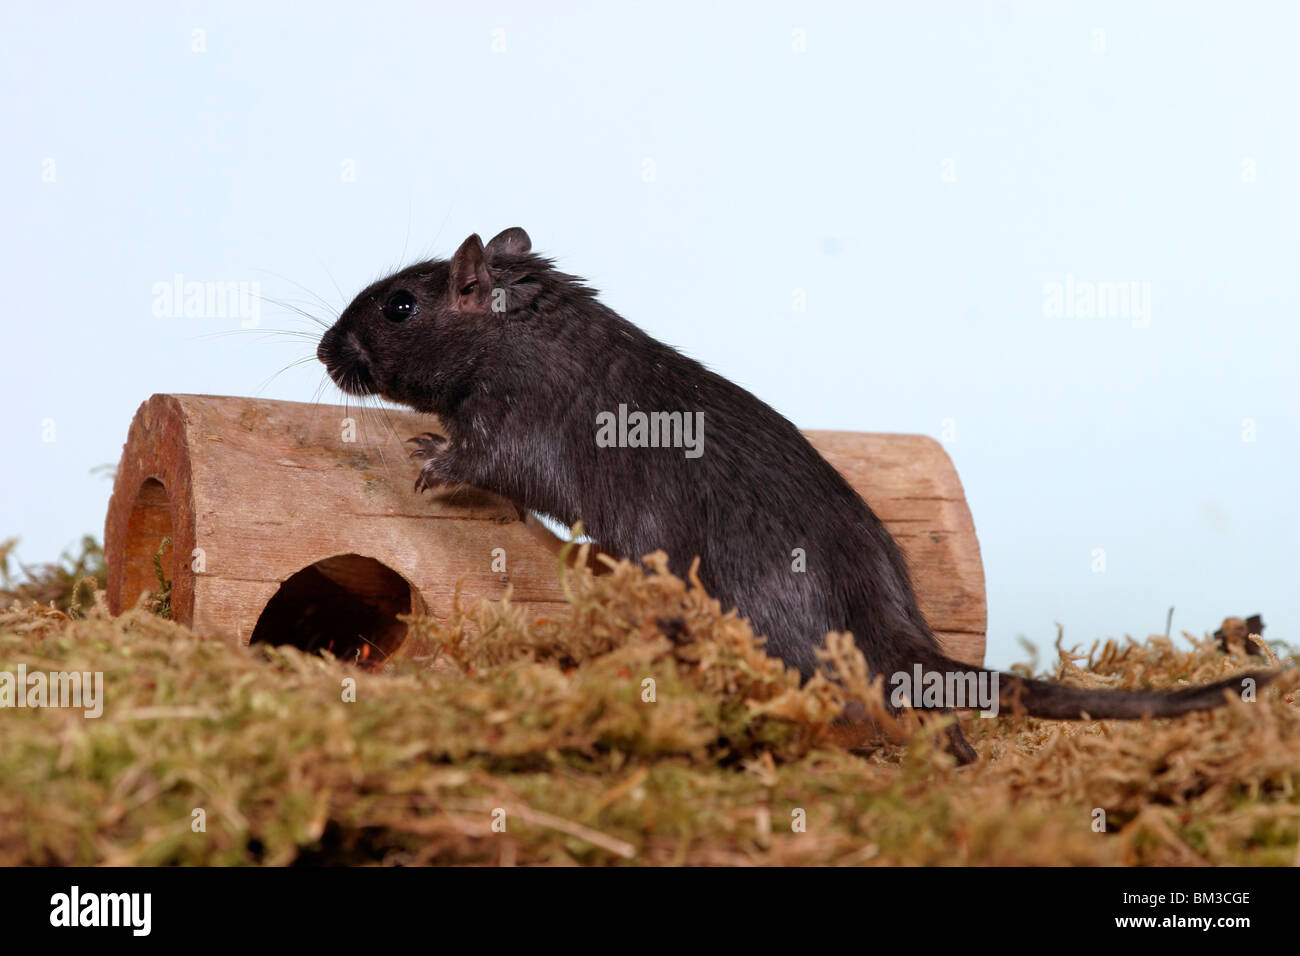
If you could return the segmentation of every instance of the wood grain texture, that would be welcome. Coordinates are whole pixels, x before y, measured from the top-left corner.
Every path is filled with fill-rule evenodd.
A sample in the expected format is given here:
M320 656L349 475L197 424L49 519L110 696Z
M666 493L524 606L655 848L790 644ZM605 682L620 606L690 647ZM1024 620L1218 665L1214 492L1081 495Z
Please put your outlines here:
M264 607L287 578L323 559L351 554L372 558L396 572L411 586L412 607L445 618L459 582L462 600L497 599L512 585L514 601L550 615L564 606L556 571L557 541L508 501L482 491L418 496L412 489L416 466L407 459L406 437L437 428L434 419L416 413L217 396L155 395L141 406L129 430L106 519L109 609L118 614L157 584L151 558L165 535L174 539L163 566L172 583L173 618L197 629L247 642ZM808 431L811 442L856 487L901 543L914 576L921 608L954 657L973 664L983 661L985 606L982 567L974 528L955 469L939 444L921 436ZM494 550L504 549L508 573L492 572Z
M983 568L973 520L954 466L940 444L928 436L824 431L804 431L811 443L854 487L883 522L905 553L921 610L952 658L975 665L983 663L987 614Z

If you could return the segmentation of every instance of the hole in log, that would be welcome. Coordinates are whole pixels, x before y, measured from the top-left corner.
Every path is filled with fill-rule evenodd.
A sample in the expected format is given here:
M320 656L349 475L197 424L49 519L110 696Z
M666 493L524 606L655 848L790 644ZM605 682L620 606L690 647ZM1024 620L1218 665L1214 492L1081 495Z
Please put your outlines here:
M349 553L319 561L287 578L265 607L256 624L250 643L264 642L279 645L289 644L308 652L330 651L335 657L367 667L378 667L397 650L406 636L407 626L397 616L411 613L413 601L418 611L424 611L423 601L402 576L375 559Z
M151 478L142 483L128 518L122 558L124 573L122 600L122 608L133 607L142 594L147 591L157 596L162 588L155 570L154 559L165 538L173 537L173 518L165 487L160 481ZM161 562L165 578L173 582L176 578L176 557L174 548L170 543L163 552Z

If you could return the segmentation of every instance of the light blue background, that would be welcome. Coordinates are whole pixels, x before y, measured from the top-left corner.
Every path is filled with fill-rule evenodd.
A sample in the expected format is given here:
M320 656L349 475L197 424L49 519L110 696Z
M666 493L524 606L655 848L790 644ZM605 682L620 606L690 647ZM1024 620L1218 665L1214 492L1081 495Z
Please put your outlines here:
M1018 633L1049 645L1059 620L1069 641L1162 631L1171 604L1175 630L1211 631L1225 615L1263 611L1271 637L1296 639L1300 623L1296 557L1300 170L1300 18L1289 3L523 4L6 4L0 10L4 147L0 154L4 414L0 418L0 535L21 534L24 560L45 560L101 524L110 484L89 469L117 459L132 413L149 393L181 390L311 400L321 376L314 363L265 380L312 345L286 337L203 337L238 322L154 317L152 286L177 274L205 281L261 281L263 293L323 312L290 279L339 304L368 281L416 255L448 255L465 235L520 224L567 269L588 277L623 315L747 387L802 426L940 434L944 420L979 532L988 582L991 663L1019 660ZM1151 283L1153 320L1046 318L1044 282L1078 280ZM262 326L305 329L307 324L265 306ZM1106 572L1093 573L1093 548L1106 549ZM806 290L807 312L792 311L794 289ZM194 29L205 30L207 52L192 52ZM806 30L806 53L793 52L795 29ZM1243 419L1255 421L1256 441L1243 441Z

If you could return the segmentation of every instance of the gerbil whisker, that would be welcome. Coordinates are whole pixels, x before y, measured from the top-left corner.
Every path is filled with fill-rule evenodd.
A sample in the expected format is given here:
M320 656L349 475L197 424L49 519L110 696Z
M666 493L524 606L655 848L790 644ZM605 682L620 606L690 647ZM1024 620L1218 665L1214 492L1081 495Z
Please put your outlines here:
M289 370L307 363L317 361L316 355L310 355L301 357L289 363L270 376L258 387L257 392L259 395L280 375Z
M408 194L408 220L402 250L400 257L401 262L405 261L406 254L409 243L410 233L412 218L412 210L413 204L409 191Z
M319 341L320 336L312 331L301 330L255 327L249 328L229 329L201 335L197 337L204 340L233 335L244 334L282 335L306 339L313 342Z
M314 298L327 312L331 313L336 317L340 314L339 310L318 294L301 283L282 275L263 269L255 270L289 283ZM312 316L313 320L319 322L324 326L324 323ZM340 290L340 298L342 294Z
M435 249L452 211L452 205L449 201L446 213L443 218L428 245L424 253L420 258L427 259L431 257Z
M280 300L270 297L257 294L257 298L267 303L294 313L307 319L311 322L323 329L329 329L329 324L315 315L298 306L284 300Z
M312 397L311 404L315 405L319 405L324 391L328 384L332 384L332 380L329 379L326 371L322 370L320 379L315 389Z
M385 474L391 479L393 478L393 471L387 455L384 451L384 443L382 439L374 443L376 451L382 463ZM371 412L378 412L382 414L385 410L376 404L372 404L368 401L363 401L363 407L365 411L365 420L370 423L374 421ZM380 423L380 432L387 432L391 437L396 437L396 432L391 425L391 421L384 416L384 421ZM372 398L367 395L367 399Z
M317 258L318 263L326 274L338 294L340 300L345 308L348 301L331 272L322 259ZM341 310L335 310L334 314L337 316L341 314ZM318 300L321 297L317 296Z

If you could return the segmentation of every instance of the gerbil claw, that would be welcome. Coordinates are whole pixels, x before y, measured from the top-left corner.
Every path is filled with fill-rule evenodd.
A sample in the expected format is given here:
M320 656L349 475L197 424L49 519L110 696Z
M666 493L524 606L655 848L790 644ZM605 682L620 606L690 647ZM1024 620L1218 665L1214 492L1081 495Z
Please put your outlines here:
M417 446L410 454L411 458L422 460L424 463L415 481L414 489L418 493L445 483L446 479L442 472L446 462L445 455L450 445L450 440L444 436L428 432L407 440Z
M447 437L429 433L406 440L419 446L410 453L410 457L420 459L431 459L444 451L449 443Z
M439 483L431 473L430 465L426 464L417 475L414 485L414 489L416 493L421 493L425 490L435 487Z

